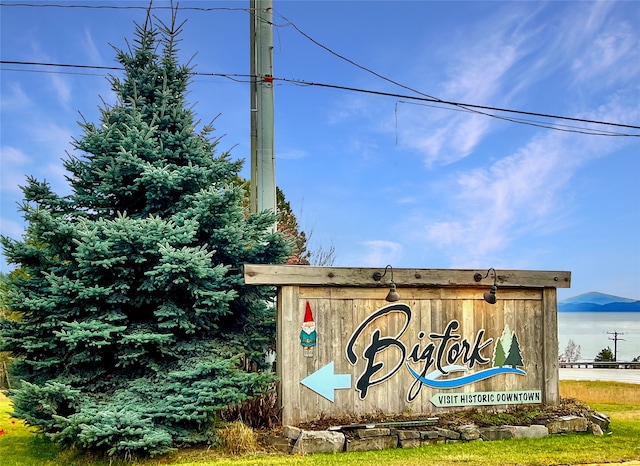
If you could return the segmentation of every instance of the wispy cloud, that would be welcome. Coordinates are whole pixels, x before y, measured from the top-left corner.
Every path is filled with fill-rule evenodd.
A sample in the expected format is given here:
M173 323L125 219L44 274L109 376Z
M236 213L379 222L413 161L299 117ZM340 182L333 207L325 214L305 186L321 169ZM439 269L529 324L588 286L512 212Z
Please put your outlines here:
M63 77L59 75L52 74L49 78L52 87L55 92L58 101L61 106L67 108L69 104L71 95L71 86L68 79Z
M28 107L31 105L31 101L28 95L24 91L19 82L9 82L7 85L9 92L3 93L0 99L0 109L4 112L12 110L20 110Z
M70 101L71 93L71 81L69 77L59 74L49 73L46 78L48 81L60 106L67 108ZM35 61L50 62L56 62L58 60L45 52L38 41L32 39L31 44L31 59Z
M400 230L413 233L405 242L422 242L422 251L437 251L448 258L453 267L480 265L499 261L500 253L515 245L522 249L530 238L546 236L570 226L572 210L570 184L576 173L596 158L605 157L624 145L638 143L630 139L586 136L550 131L540 132L520 148L501 156L499 150L493 153L490 164L463 171L438 184L445 207L438 212L430 212L431 218L416 216ZM527 87L554 76L580 86L579 92L567 93L572 102L571 109L576 116L594 120L633 123L640 119L637 76L640 72L640 34L629 26L625 19L614 16L609 2L566 6L580 10L551 26L561 31L556 41L539 48L533 43L535 36L520 29L523 40L514 48L507 47L503 64L491 53L481 53L493 40L496 50L500 50L501 41L509 37L508 28L500 29L476 49L478 63L495 64L494 72L488 71L485 83L473 65L468 74L448 83L449 89L463 97L473 81L478 80L479 95L487 98L500 95L503 76L522 74L527 81L517 92L525 91ZM476 132L460 129L477 117L461 114L446 116L438 109L423 126L414 125L413 132L424 127L425 137L405 133L414 145L424 151L428 163L441 164L456 160L455 149L459 158L476 152L477 144L493 127L478 127ZM581 109L581 94L593 107ZM464 132L470 135L466 140L461 136ZM530 69L527 77L522 69ZM594 108L593 102L602 102Z
M67 158L67 153L73 150L71 145L72 133L69 129L47 121L40 121L32 130L33 141L39 144L33 150L39 150L40 165L33 167L31 175L35 176L39 179L45 179L51 184L53 189L60 194L65 194L68 190L68 184L65 178L66 172L60 161Z
M622 23L614 30L607 30L595 36L588 46L583 48L581 54L573 60L572 69L577 82L600 80L602 84L609 86L621 80L625 80L636 75L640 69L640 47L639 38L628 23Z
M398 198L397 204L402 205L410 205L415 204L419 202L419 199L416 197L403 197L399 199Z
M468 32L467 42L475 43L474 47L451 47L452 55L447 57L447 63L443 80L439 86L438 97L444 100L478 104L497 104L505 100L505 82L521 59L530 51L526 42L532 34L521 27L522 17L516 14L511 14L492 22L481 28ZM427 165L451 163L469 156L492 128L492 120L472 112L453 112L449 110L427 110L413 106L404 106L397 119L402 122L399 130L401 144L423 151Z
M276 155L278 159L282 159L297 160L307 158L309 155L307 151L303 149L295 148L285 148L277 152Z
M442 85L444 96L453 96L464 101L473 100L483 102L488 98L492 97L501 90L503 78L519 58L518 45L519 41L508 35L506 31L496 33L480 42L472 50L463 50L448 71L449 79Z
M16 221L12 219L2 216L4 217L0 217L0 234L14 239L18 239L24 234L25 230L24 226ZM0 261L0 265L4 265L4 261ZM3 269L2 272L6 272Z
M360 243L365 249L364 253L361 258L357 263L361 263L365 266L372 267L383 266L391 262L395 258L397 258L402 251L402 245L396 242L381 240L368 240Z
M24 182L26 169L27 170L31 163L30 158L20 150L9 146L5 146L0 149L0 181L1 179L0 189L2 192L13 193L20 193L19 186Z
M571 205L564 201L568 185L575 173L592 159L606 156L626 142L616 140L573 135L555 132L545 132L534 137L524 147L484 168L478 168L460 173L445 186L444 197L451 196L446 209L432 220L422 220L405 227L404 231L417 231L412 240L419 238L424 242L424 248L435 248L448 253L452 266L470 266L486 263L488 259L495 260L501 251L530 236L544 236L567 226ZM618 111L622 111L618 102L610 105ZM627 110L638 112L627 105Z
M370 113L370 107L366 101L363 98L355 96L348 96L336 101L334 104L332 112L328 115L328 122L333 125L338 125L354 118L361 118Z
M541 84L555 73L559 73L557 78L585 89L608 89L625 84L640 73L640 36L627 20L614 15L614 2L591 2L587 4L552 5L551 7L566 9L565 14L554 16L551 22L530 24L519 12L517 7L510 13L465 32L467 42L475 42L471 48L452 44L450 50L459 52L447 56L446 73L437 96L446 100L509 107L509 102L528 98L527 93L532 86ZM399 143L422 152L427 166L450 164L471 155L488 134L498 127L495 120L471 113L426 109L415 106L399 106L398 119ZM537 13L544 14L542 7Z
M459 193L451 203L447 218L423 224L423 237L430 246L450 251L450 261L457 266L462 264L473 265L485 262L485 257L494 256L501 248L506 248L519 237L546 222L558 222L561 203L557 202L558 194L563 188L570 173L563 159L574 154L568 154L561 137L551 135L534 139L520 151L487 167L460 174L451 189Z
M103 64L103 60L102 55L96 45L92 35L90 29L85 27L83 34L84 39L81 44L87 56L91 63L98 64Z
M555 71L564 70L566 80L574 86L587 86L593 88L602 88L616 84L621 80L632 79L640 71L640 47L637 29L629 22L634 20L621 15L616 2L602 1L583 3L568 3L566 12L547 34L543 53L538 58L535 69L536 73L550 74Z
M617 90L611 95L607 101L603 103L597 108L583 114L584 118L589 119L613 122L619 122L625 124L637 124L640 119L640 108L637 104L640 93L640 81L626 88ZM630 141L620 141L623 143Z

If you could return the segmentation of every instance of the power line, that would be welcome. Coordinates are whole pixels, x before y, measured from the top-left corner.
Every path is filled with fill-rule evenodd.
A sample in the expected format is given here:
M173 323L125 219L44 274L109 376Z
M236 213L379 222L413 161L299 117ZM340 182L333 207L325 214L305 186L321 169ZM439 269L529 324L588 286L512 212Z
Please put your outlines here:
M89 73L66 71L44 70L23 69L17 68L5 68L1 71L18 72L36 73L59 74L68 75L89 76L106 77L107 75L99 73Z
M436 98L410 96L396 93L384 92L338 85L283 78L274 78L274 80L278 80L299 85L322 87L356 92L396 98L438 103L445 105L460 107L466 107L517 114L578 122L635 129L640 129L640 126L578 118L574 117L568 117L556 115L503 108L441 100ZM640 134L616 134L622 136L640 136ZM495 117L500 118L500 116Z
M83 65L62 63L40 62L13 61L5 60L0 60L0 65L16 65L31 66L54 67L88 69L111 71L124 71L124 68L115 66ZM191 76L220 77L224 77L239 82L250 82L250 80L241 80L236 78L252 78L252 76L247 74L212 73L195 72L191 72ZM3 71L12 71L35 72L47 73L66 74L83 74L81 73L66 73L57 71L45 70L30 70L11 68L3 68ZM90 74L88 73L83 75L100 76L107 76L102 74Z
M289 25L294 28L297 32L317 46L321 48L340 59L345 61L350 64L371 74L390 83L423 96L439 101L440 99L430 95L421 92L384 76L340 54L311 37L303 31L295 24L282 15L277 14L288 23L285 25L278 25L276 26L281 27Z
M520 124L524 124L537 127L581 134L605 136L635 136L632 135L611 131L591 129L587 131L583 127L568 125L564 125L557 123L548 123L538 120L510 117L510 118L503 117L499 115L492 115L493 117ZM405 104L436 108L450 111L454 111L470 113L478 113L471 110L460 107L461 108L455 108L439 105L429 104L414 102L409 102L400 100L396 102L396 126L397 124L397 104Z
M22 3L0 3L0 7L18 7L41 8L79 9L101 9L124 10L167 10L176 9L169 6L137 5L86 5L78 4L74 5L66 4L44 4ZM249 11L249 8L223 7L178 7L179 11L185 10L194 11Z
M297 32L317 46L321 48L340 59L345 61L350 64L385 81L410 91L427 98L433 99L438 102L442 102L442 100L434 96L430 95L398 82L379 73L354 61L337 52L329 47L321 43L303 31L295 24L282 15L277 14L288 23L286 24L277 26L292 26ZM477 109L466 107L461 104L455 104L455 105L466 111L490 117L504 120L522 124L522 123L511 118L507 117L494 115L489 113L483 112Z
M77 68L84 69L95 69L100 70L121 71L124 69L121 67L110 66L90 65L85 65L71 64L61 63L39 62L14 61L4 60L0 60L0 64L19 65L36 66L59 67Z
M414 96L324 83L319 83L294 79L273 77L276 80L297 85L321 87L395 98L400 99L406 99L414 101L435 103L445 106L456 107L464 111L473 112L477 109L560 120L625 128L640 130L640 126L571 117L542 113L496 107L442 100L431 96ZM604 136L615 136L638 137L640 134L619 133L602 130L579 130L575 127L561 127L564 125L552 125L542 122L513 118L481 112L485 115L518 123L550 129L584 134ZM0 65L14 65L92 69L114 71L123 71L122 67L90 65L80 65L61 63L32 62L0 60ZM258 77L245 74L214 73L204 72L193 72L192 76L215 77L222 77L240 82L250 82ZM410 103L400 100L401 103ZM242 80L237 78L247 78Z
M591 135L636 137L640 134L619 133L610 131L582 129L575 127L517 118L487 112L499 112L601 125L636 129L640 129L640 126L591 120L495 107L449 101L444 100L422 92L400 83L356 62L337 52L313 38L294 23L281 14L273 12L287 23L271 25L278 27L292 26L298 33L317 46L340 59L364 71L392 84L420 95L421 97L409 96L357 88L282 78L276 78L282 81L301 85L325 87L384 96L394 97L426 102L440 103L450 110L456 107L462 110L515 123L562 131ZM144 6L126 5L72 5L16 3L14 4L0 4L0 6L74 8L99 9L138 9L149 10L149 5ZM114 70L121 70L121 68L80 65L34 63L24 62L10 62L0 61L0 63L13 64L69 67ZM179 10L212 11L245 11L252 15L251 8L211 7L180 7ZM194 72L194 76L209 76L224 77L239 82L251 82L235 78L240 77L256 79L248 75L238 75L211 73L200 73ZM171 6L161 7L151 7L157 10L171 10Z
M562 131L591 135L608 136L640 136L636 134L628 134L596 130L587 130L569 127L562 127L565 125L551 125L543 122L527 120L489 113L481 110L497 111L549 118L557 118L588 123L609 125L608 123L572 118L568 118L531 112L518 111L486 106L467 104L443 100L437 97L430 95L398 82L383 75L348 58L318 41L306 33L294 23L282 15L274 12L284 20L286 24L276 26L280 27L291 26L300 34L314 44L340 59L364 71L392 84L420 95L425 98L405 97L410 99L439 103L453 107L457 107L461 110L485 116L515 123ZM619 126L640 129L638 126L622 125L610 123L614 126ZM373 93L372 91L344 88L348 90ZM314 83L304 83L308 85L325 85ZM450 111L455 109L447 107Z

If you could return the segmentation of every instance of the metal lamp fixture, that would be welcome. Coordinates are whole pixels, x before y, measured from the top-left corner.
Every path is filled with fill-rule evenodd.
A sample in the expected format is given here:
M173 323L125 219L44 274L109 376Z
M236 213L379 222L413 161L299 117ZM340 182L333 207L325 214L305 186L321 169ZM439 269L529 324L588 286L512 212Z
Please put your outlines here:
M374 272L373 277L374 281L380 281L386 274L389 269L391 272L391 276L390 289L385 299L388 302L392 302L399 301L400 297L397 291L393 276L393 269L391 265L387 265L384 270L384 274L378 271Z
M396 285L392 281L390 288L390 289L385 299L388 302L394 302L399 301L400 297L396 290Z
M493 271L493 276L494 282L489 291L486 291L483 296L485 301L490 304L495 304L497 301L496 293L497 289L497 276L496 272L494 268L490 268L484 276L480 273L476 273L474 276L474 280L479 283L483 279L488 277L491 271Z

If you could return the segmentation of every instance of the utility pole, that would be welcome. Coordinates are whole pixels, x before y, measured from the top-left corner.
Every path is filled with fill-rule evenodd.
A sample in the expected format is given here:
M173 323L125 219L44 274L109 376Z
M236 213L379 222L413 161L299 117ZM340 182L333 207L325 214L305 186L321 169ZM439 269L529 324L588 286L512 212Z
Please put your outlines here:
M250 0L251 83L251 192L250 197L251 211L255 213L267 210L276 211L275 155L274 150L274 104L273 69L272 0ZM273 229L277 227L274 222Z
M624 339L617 337L620 335L624 335L624 333L623 333L615 331L613 332L607 332L608 334L613 335L613 337L609 337L609 340L613 340L614 342L614 361L617 361L617 344L618 340L625 341Z

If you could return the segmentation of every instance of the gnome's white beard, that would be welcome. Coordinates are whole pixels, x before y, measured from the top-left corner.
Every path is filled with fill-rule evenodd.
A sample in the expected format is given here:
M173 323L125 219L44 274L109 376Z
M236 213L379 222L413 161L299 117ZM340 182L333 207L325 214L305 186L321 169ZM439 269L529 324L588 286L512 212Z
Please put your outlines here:
M304 324L302 327L302 331L309 335L316 330L316 328L315 324L310 325Z

